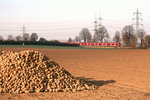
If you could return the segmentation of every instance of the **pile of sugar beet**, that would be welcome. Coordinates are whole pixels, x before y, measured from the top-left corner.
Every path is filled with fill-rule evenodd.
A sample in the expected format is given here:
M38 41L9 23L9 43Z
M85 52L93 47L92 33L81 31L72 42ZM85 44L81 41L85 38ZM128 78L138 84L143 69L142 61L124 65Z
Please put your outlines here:
M70 91L74 92L77 91L93 89L97 88L98 87L92 84L88 83L85 82L85 81L78 79L74 77L67 71L52 60L37 51L27 50L25 51L17 52L5 51L1 51L0 54L0 93L24 93L43 92L63 92Z

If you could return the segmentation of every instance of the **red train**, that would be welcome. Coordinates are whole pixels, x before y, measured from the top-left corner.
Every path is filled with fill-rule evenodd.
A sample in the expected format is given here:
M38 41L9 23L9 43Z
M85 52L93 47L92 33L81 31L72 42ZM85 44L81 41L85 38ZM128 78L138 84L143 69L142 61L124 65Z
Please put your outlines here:
M120 45L120 43L80 43L82 42L78 43L68 42L68 44L79 44L79 46L105 46L109 47L107 46L112 47L119 47Z

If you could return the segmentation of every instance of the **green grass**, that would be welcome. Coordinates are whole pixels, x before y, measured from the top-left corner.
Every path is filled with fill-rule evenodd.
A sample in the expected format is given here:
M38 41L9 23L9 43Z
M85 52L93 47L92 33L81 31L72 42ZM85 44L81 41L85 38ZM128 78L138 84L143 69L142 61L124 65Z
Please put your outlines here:
M119 48L104 48L106 47L102 48L95 48L89 47L91 48L87 47L72 47L58 46L49 46L35 45L0 45L0 47L13 47L26 48L34 48L47 49L104 49L108 50L117 49L121 49Z

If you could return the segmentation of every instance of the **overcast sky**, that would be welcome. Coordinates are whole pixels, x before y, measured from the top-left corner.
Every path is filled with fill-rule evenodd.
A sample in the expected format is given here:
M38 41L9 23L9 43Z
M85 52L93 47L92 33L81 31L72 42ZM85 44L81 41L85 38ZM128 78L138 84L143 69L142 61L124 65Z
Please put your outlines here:
M74 38L75 36L79 34L80 30L84 27L88 27L90 31L93 35L93 27L95 18L95 14L97 18L98 17L100 16L104 19L102 21L104 26L106 26L111 37L113 36L115 31L119 30L120 31L125 25L129 25L133 23L132 18L134 18L133 14L137 9L138 7L139 11L144 15L140 17L143 18L144 29L146 30L147 34L150 34L150 0L0 0L0 35L6 38L9 34L11 34L15 36L17 35L21 35L21 27L25 24L27 32L27 33L32 34L30 33L35 32L41 37L43 37L49 40L54 39L64 40L69 38L70 37Z

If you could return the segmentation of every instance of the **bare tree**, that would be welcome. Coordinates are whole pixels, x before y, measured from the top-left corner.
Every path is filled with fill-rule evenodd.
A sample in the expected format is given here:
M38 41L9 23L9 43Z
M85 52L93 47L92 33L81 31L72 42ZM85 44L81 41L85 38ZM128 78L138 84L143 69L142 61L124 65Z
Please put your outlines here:
M127 26L125 26L122 31L122 36L123 42L125 46L131 46L131 37L134 35L135 31L133 27L134 26L129 25Z
M136 48L137 42L137 38L135 34L131 35L131 48L134 49Z
M92 42L97 43L98 41L97 36L98 35L94 34L92 40Z
M88 43L92 42L92 36L90 32L87 37L87 41Z
M121 41L120 33L121 32L117 31L116 30L115 35L113 38L113 42L118 43L122 42Z
M140 39L141 43L141 47L143 42L144 42L144 38L145 34L146 34L144 29L140 29L138 30L138 34L137 34L139 39Z
M41 42L45 42L48 41L44 38L42 37L38 40Z
M109 38L109 35L107 29L103 26L99 28L98 29L95 33L96 34L94 34L98 42L103 42L101 43L106 42L107 42Z
M30 39L30 35L28 33L24 33L26 34L23 34L23 41L29 41Z
M79 36L76 36L74 40L76 42L80 42L80 40Z
M0 41L3 41L4 40L2 36L0 36Z
M17 41L21 41L22 39L22 37L20 36L16 36L15 39Z
M84 40L84 43L91 41L91 35L90 31L86 28L83 28L79 34L80 39Z
M37 41L38 37L39 36L35 33L32 33L31 36L31 41Z
M69 36L68 42L73 42L72 38L70 37Z
M14 40L14 37L12 35L8 35L7 40L10 41Z

